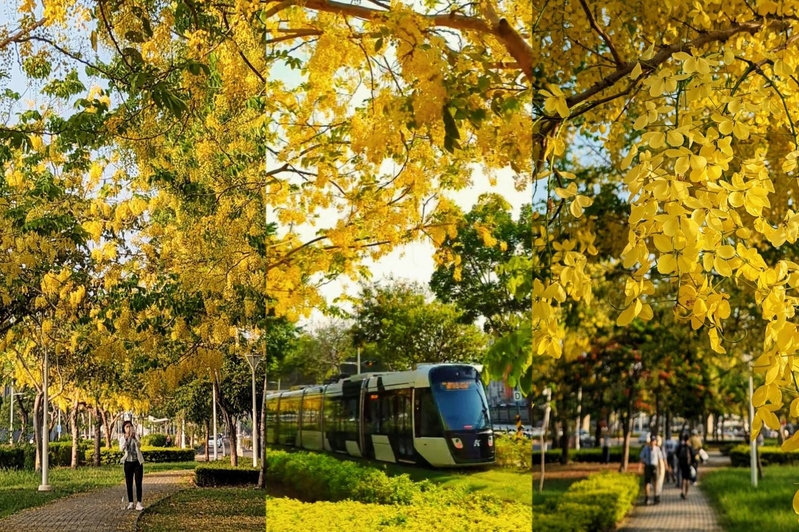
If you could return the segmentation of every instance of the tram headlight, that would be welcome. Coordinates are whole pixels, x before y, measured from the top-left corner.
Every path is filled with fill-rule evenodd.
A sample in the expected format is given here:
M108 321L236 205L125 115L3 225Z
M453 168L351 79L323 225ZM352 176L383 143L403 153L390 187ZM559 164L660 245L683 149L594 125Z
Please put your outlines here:
M489 435L488 438L488 446L491 447L493 446L493 435Z
M454 447L457 449L461 449L463 448L463 444L460 438L454 438L452 439Z

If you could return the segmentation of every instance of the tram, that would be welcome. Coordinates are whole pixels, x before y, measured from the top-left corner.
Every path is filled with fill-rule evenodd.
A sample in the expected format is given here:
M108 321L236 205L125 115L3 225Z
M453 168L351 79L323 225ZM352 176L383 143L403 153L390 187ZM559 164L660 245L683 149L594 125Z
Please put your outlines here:
M425 465L435 467L460 467L493 463L495 459L493 433L485 390L480 378L481 367L468 364L425 364L408 371L358 374L324 386L311 386L298 390L268 394L266 400L266 442L270 444L374 459L387 462Z

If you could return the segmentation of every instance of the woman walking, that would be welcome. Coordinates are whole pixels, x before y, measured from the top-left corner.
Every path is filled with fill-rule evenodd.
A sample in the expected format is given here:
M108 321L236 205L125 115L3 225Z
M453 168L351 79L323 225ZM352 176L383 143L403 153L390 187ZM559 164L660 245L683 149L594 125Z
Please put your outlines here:
M660 502L660 498L662 491L666 474L671 468L668 463L667 458L663 449L662 440L661 436L657 436L656 447L660 449L658 460L657 473L655 491L655 500L656 504Z
M141 503L142 499L143 457L140 449L141 445L131 420L127 418L123 424L123 429L124 435L119 438L119 442L120 450L124 453L121 461L123 463L126 482L128 502L127 510L133 509L133 481L135 476L137 501L135 509L139 511L144 509Z

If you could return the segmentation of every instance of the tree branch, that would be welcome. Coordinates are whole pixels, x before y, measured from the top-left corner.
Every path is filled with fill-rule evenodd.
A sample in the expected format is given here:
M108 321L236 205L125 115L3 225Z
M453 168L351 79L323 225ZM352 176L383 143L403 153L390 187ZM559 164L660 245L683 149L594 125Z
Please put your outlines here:
M46 18L41 18L32 25L26 28L22 28L15 33L10 35L1 41L0 42L0 49L3 49L11 43L17 42L31 32L39 28L46 22Z
M579 0L591 26L599 35L608 47L612 55L617 66L621 68L625 66L626 62L623 61L607 33L602 29L598 25L595 18L591 12L586 0Z
M446 27L464 31L473 31L492 35L502 42L508 52L519 64L521 69L528 80L533 81L533 52L532 47L504 18L498 19L494 25L480 18L453 13L438 15L421 15L432 25L438 27ZM387 12L344 3L333 0L307 0L304 7L311 10L348 16L364 20L373 21L383 19ZM295 0L285 0L266 11L266 19L294 4Z

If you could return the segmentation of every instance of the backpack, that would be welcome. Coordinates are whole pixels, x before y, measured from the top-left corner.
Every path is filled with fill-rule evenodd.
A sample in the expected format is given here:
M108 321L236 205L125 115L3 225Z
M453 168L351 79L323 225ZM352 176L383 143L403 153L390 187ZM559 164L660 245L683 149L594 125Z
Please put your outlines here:
M681 466L686 466L690 465L693 461L692 450L689 445L681 444L678 453L678 461Z

